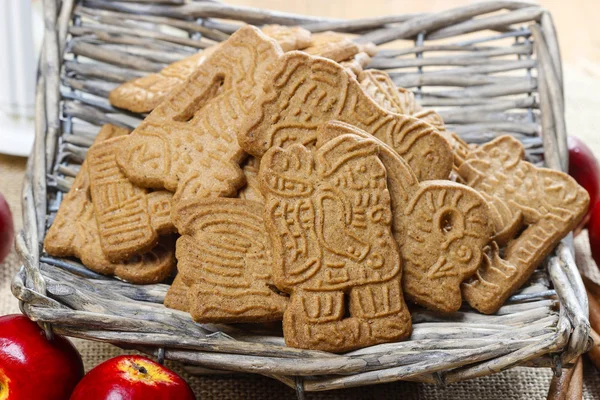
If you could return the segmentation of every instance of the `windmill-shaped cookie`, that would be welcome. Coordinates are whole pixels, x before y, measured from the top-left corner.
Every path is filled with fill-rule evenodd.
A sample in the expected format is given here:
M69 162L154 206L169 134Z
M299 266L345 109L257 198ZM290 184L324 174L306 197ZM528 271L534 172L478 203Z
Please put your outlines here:
M244 181L239 164L246 155L237 143L236 134L261 88L263 79L283 52L278 44L253 27L245 26L236 32L196 69L193 75L152 112L124 142L118 156L119 165L130 180L141 187L162 188L175 192L175 202L185 198L228 196L233 196Z
M453 158L449 143L434 127L418 119L384 110L372 100L359 84L343 67L331 61L299 52L290 52L277 60L274 71L265 82L264 92L257 101L243 129L239 131L238 138L240 145L249 153L260 157L271 147L285 147L289 143L299 143L310 145L316 141L316 130L322 124L332 120L337 120L351 124L373 135L390 146L409 163L419 180L436 179L447 179L452 168Z

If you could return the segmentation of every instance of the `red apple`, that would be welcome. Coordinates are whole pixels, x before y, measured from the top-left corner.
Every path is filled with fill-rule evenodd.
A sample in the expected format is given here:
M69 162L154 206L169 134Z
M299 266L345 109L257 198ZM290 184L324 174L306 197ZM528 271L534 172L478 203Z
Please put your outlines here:
M569 160L569 174L574 177L577 182L588 191L590 198L589 211L575 230L577 233L588 223L592 209L598 200L600 200L600 166L598 161L589 147L581 140L573 136L568 136Z
M62 400L67 399L79 381L83 377L84 369L81 357L70 341L63 337L55 335L52 341L48 341L43 331L38 325L22 315L7 315L0 318L0 400L30 400L34 399L55 400Z
M14 235L14 228L12 216L9 206L2 194L0 194L0 262L2 262L11 250L13 245ZM2 400L1 396L0 400Z
M595 207L591 211L591 215L589 220L588 227L589 240L592 256L597 265L600 266L600 203L597 203Z
M125 355L110 359L92 369L81 381L75 389L70 400L110 400L114 399L125 400L166 400L170 399L185 400L194 400L195 396L187 383L175 373L163 366L145 357L133 355Z

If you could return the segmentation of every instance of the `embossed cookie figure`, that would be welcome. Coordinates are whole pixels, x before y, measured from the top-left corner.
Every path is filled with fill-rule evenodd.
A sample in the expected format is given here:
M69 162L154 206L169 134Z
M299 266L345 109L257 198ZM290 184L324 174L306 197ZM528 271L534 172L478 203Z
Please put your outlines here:
M106 257L114 262L123 260L135 255L144 253L155 246L160 235L174 233L174 228L170 216L172 193L163 190L148 193L148 190L136 186L129 181L120 170L116 161L116 154L128 136L121 136L95 144L89 149L87 159L91 196L99 231L101 248Z
M265 200L265 226L273 244L274 280L277 288L291 294L290 302L284 314L283 327L286 342L289 346L339 352L405 338L411 333L411 318L404 301L400 282L401 268L400 254L391 232L390 198L386 182L386 170L377 156L379 147L373 140L344 136L332 140L313 153L303 145L297 144L284 149L276 147L267 151L261 161L259 179Z
M446 139L450 144L454 157L454 170L463 162L469 150L470 146L461 139L456 133L448 132L441 116L431 109L425 110L418 104L412 92L406 89L396 86L388 74L383 71L370 69L360 73L357 78L366 93L380 106L386 110L399 114L408 115L426 122L435 127Z
M526 281L535 269L552 250L582 219L588 207L589 197L585 189L579 186L573 178L561 172L544 168L538 168L524 160L524 146L512 136L502 136L470 152L465 161L457 171L466 184L487 195L497 211L496 223L498 232L503 232L504 236L501 241L507 243L501 258L497 246L492 246L492 251L474 278L463 285L463 295L471 306L484 313L495 313L510 295Z
M448 141L432 126L415 118L386 111L374 102L355 79L342 67L334 62L300 52L289 52L278 60L271 75L265 81L264 92L258 99L243 128L238 134L238 142L249 153L260 157L270 148L275 146L284 147L291 143L313 144L316 140L316 129L322 124L332 120L338 120L358 127L378 138L390 146L407 161L419 180L438 179L447 179L452 169L453 157Z
M150 74L124 83L113 90L110 94L109 99L112 105L139 113L151 111L166 99L170 93L187 80L199 66L203 64L223 44L221 43L169 65L157 73ZM284 51L288 51L305 48L311 45L311 33L300 27L292 27L276 25L264 25L261 30L264 34L276 40Z
M283 54L279 45L254 27L246 26L240 29L225 42L197 69L187 82L170 95L168 99L155 108L124 142L118 158L119 165L129 180L141 187L164 188L175 193L174 202L185 198L233 196L245 182L239 164L246 156L236 141L236 134L240 125L261 89L262 80L278 58Z
M77 256L84 265L91 270L106 275L113 275L130 282L138 284L156 283L164 280L174 271L176 262L173 239L168 236L162 237L157 245L148 252L131 258L125 261L111 262L102 250L101 241L101 234L91 198L90 179L88 175L88 168L89 160L85 160L82 165L75 179L69 192L65 195L57 214L45 238L44 243L45 250L52 256L61 257ZM163 233L171 228L170 217L165 218L165 205L168 209L171 193L159 191L147 195L148 208L147 212L150 216L150 224L157 230ZM108 139L120 137L129 133L126 129L110 125L104 125L98 134L94 143L94 147Z
M190 313L197 322L264 322L281 320L288 299L272 290L273 282L271 273L272 265L270 242L264 228L263 217L263 204L243 199L217 198L215 199L195 199L177 204L177 211L174 215L174 222L182 236L178 239L176 251L180 273L177 277L189 286L187 294L173 292L169 297L169 307L174 297L181 298L186 295ZM179 284L176 289L183 288Z
M474 275L482 260L484 247L489 244L493 231L490 219L489 209L485 200L477 191L464 185L444 180L419 182L407 163L400 157L389 146L356 127L337 121L332 121L319 127L317 145L318 149L334 138L346 136L369 138L379 145L379 158L387 170L387 183L391 199L392 221L392 233L399 246L402 260L402 287L406 298L432 310L446 312L458 311L462 303L461 284L464 280Z

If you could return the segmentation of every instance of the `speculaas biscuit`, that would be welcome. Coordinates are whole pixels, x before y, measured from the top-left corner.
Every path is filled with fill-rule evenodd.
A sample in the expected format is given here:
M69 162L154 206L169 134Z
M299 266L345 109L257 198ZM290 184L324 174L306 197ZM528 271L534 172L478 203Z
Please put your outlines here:
M218 45L206 49L200 52L182 59L167 66L157 73L152 73L145 76L128 81L120 85L111 91L109 95L109 101L113 106L139 113L145 113L151 111L166 99L169 94L186 80L218 47Z
M362 50L360 46L351 40L345 35L336 32L329 31L318 33L312 35L312 45L302 50L310 55L323 57L338 62L351 59L353 57Z
M261 193L258 178L258 173L259 161L255 158L251 156L242 164L242 170L246 179L246 185L239 190L237 197L241 199L260 203L264 203L264 198ZM165 306L183 311L189 312L188 292L189 288L183 281L182 275L178 274L169 289L165 298L164 304Z
M244 177L238 164L247 156L237 143L236 134L255 98L261 92L262 80L279 57L283 54L278 44L253 27L245 26L232 35L213 55L198 68L186 83L170 95L169 99L155 108L124 142L116 160L127 177L139 187L164 188L175 193L175 201L184 198L234 196L244 183Z
M461 307L462 300L460 284L475 273L481 262L484 248L490 241L493 231L489 220L489 212L485 199L478 193L469 187L448 181L428 181L420 183L405 161L388 146L377 139L372 138L379 146L379 157L387 171L387 183L391 199L392 221L392 232L399 246L403 264L402 286L406 298L430 309L445 312L457 311ZM353 126L333 120L318 129L318 148L334 138L349 135L369 138L369 134Z
M396 86L386 72L378 70L366 70L358 75L358 80L363 88L375 102L383 108L389 111L400 114L409 115L428 123L437 129L446 139L450 144L454 157L454 170L460 165L469 151L469 146L459 138L457 134L446 130L445 123L439 114L432 110L425 110L419 105L411 91Z
M352 73L354 77L360 74L363 70L371 61L371 57L365 52L359 52L354 56L350 59L346 60L340 62L340 65L345 68Z
M401 264L399 251L391 231L392 216L385 168L377 156L379 149L375 141L348 135L331 140L314 153L299 143L284 149L274 146L264 154L260 164L259 178L265 200L265 226L273 246L273 274L276 287L292 295L284 315L283 327L286 344L295 347L341 352L357 348L406 338L411 333L411 318L404 301L400 284Z
M174 244L170 238L164 238L149 252L141 256L137 256L125 262L113 263L105 256L101 249L99 232L90 193L90 183L88 175L88 162L84 161L76 177L70 190L65 196L52 225L46 235L44 242L45 249L51 255L59 257L66 257L73 256L78 257L85 266L91 270L102 274L113 275L131 282L141 284L158 282L163 280L173 272L175 264ZM96 138L96 142L101 142L105 140L128 134L128 130L110 125L104 125Z
M453 158L448 141L432 126L413 117L392 113L378 106L363 90L357 81L339 64L322 58L314 57L302 52L289 52L277 61L273 73L266 80L263 93L254 105L245 125L238 133L238 142L250 154L260 157L271 147L288 145L292 143L310 144L316 141L316 130L318 126L331 120L339 120L357 126L388 144L407 161L420 180L435 179L447 179L452 168Z
M264 34L276 40L279 44L284 52L303 49L311 46L312 38L310 31L298 26L292 27L274 24L263 26L261 29Z
M170 93L187 80L197 68L209 58L220 46L219 44L169 65L159 72L129 81L117 87L110 93L109 98L111 104L117 107L140 113L145 112L150 112L166 99ZM291 27L276 25L267 25L262 28L263 33L277 41L284 51L299 50L311 45L311 36L310 32L300 27Z
M153 248L157 243L160 234L166 234L174 231L170 216L170 205L172 194L165 191L159 191L150 193L145 189L136 186L129 181L117 166L116 155L128 136L121 136L94 144L88 151L87 160L87 166L90 183L90 191L99 232L102 251L108 259L114 262L126 260L135 255L142 254ZM152 218L152 214L156 214L156 218Z
M502 218L496 218L497 229L510 231L502 240L507 243L500 258L498 247L492 247L491 252L473 279L463 284L463 296L469 304L483 313L494 313L505 302L507 298L525 282L537 267L565 235L575 227L587 211L589 200L587 192L565 173L535 166L524 160L524 147L518 140L510 136L502 136L471 151L457 172L465 183L488 196Z
M365 91L376 103L386 110L399 114L408 115L412 115L421 110L420 106L416 101L413 93L403 88L397 88L387 73L379 70L370 69L362 72L358 75L358 80Z
M259 161L254 157L250 156L244 163L242 167L243 172L246 179L246 184L238 193L238 197L242 199L249 200L261 203L264 203L264 198L260 190L260 186L258 179Z
M383 108L398 114L409 115L426 122L434 127L443 134L447 131L443 120L440 115L431 109L426 110L421 107L416 100L413 93L406 89L397 87L386 72L378 70L366 70L359 74L357 78L363 88L375 102ZM447 139L451 140L447 135Z
M240 199L215 198L217 199L196 199L178 203L174 218L175 225L182 236L178 239L176 252L181 279L189 287L188 294L190 313L195 321L202 322L264 322L281 320L288 298L272 290L272 259L269 238L265 231L263 220L263 204Z
M164 305L169 308L178 310L180 311L189 312L190 308L190 303L188 298L189 288L183 281L182 275L178 273L175 277L171 285L170 285L164 300Z

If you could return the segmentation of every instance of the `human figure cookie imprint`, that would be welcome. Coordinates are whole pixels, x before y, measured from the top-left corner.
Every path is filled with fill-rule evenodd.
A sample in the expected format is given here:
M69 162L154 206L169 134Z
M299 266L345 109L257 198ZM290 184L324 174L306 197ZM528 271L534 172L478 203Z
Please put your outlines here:
M100 242L100 236L90 192L90 181L88 175L88 161L84 161L75 179L69 192L65 195L58 212L44 240L44 247L50 255L60 257L77 256L84 265L91 270L106 275L113 275L133 283L143 284L160 282L169 276L175 267L174 242L169 237L162 238L152 250L140 256L136 256L124 262L113 263L103 254ZM108 139L128 134L128 130L110 125L105 125L97 135L95 143L100 143ZM165 200L172 194L163 192L156 192L155 198ZM153 222L156 211L148 210ZM153 226L163 226L162 223L156 222ZM159 215L158 221L165 221Z
M233 196L245 181L239 165L246 155L237 144L236 135L238 128L261 89L262 80L283 52L274 40L268 38L254 27L246 26L236 32L197 69L189 80L160 105L140 124L123 145L118 158L120 167L131 181L142 187L165 188L175 193L176 202L183 198L202 197Z
M338 352L404 338L411 333L410 315L405 305L400 284L401 264L397 245L391 233L390 199L386 183L386 171L377 156L379 146L372 140L346 136L331 140L314 154L304 146L297 144L285 149L275 147L266 152L261 161L259 177L265 201L265 225L272 241L274 262L274 281L279 289L291 294L290 303L285 311L283 324L286 343L290 346ZM346 305L351 316L345 318Z
M183 283L189 285L188 298L191 316L198 322L261 322L281 320L288 298L273 291L272 268L270 243L263 224L263 205L252 201L237 199L217 198L219 199L197 199L178 204L174 221L181 235L177 243L178 266Z
M501 258L496 245L474 278L463 285L463 295L471 306L484 313L495 313L508 297L526 281L536 268L565 235L573 229L583 217L588 207L589 197L586 191L576 183L574 179L561 172L537 167L523 160L524 156L523 144L511 136L502 136L472 151L457 171L466 184L485 194L496 204L501 213L510 233L503 238L507 245ZM523 230L520 235L514 236L519 230Z
M301 52L289 52L277 61L274 71L266 81L263 93L257 101L243 129L239 131L238 139L241 146L251 154L260 157L272 146L286 146L291 143L310 144L316 142L316 130L318 126L331 120L338 120L352 124L364 130L388 144L400 155L404 157L420 180L433 179L447 179L452 167L452 154L448 143L431 125L414 118L389 112L378 106L363 90L355 79L339 65L323 58L313 57Z
M138 78L127 82L119 86L110 93L109 99L114 106L141 113L151 111L166 99L170 93L187 80L199 66L205 62L222 44L218 44L167 66L159 72ZM299 50L311 45L311 36L310 32L300 27L291 27L276 25L267 25L262 28L263 33L277 41L280 45L283 51Z
M478 193L469 187L448 181L433 181L419 182L407 163L388 146L377 139L372 138L379 146L379 157L387 171L387 183L390 195L392 215L392 232L399 246L403 264L402 284L405 297L432 310L447 312L457 311L461 307L462 299L460 284L475 273L481 262L484 248L489 242L493 233L489 218L489 212L485 199ZM333 120L318 129L317 149L334 138L350 135L370 138L367 133L353 126Z

